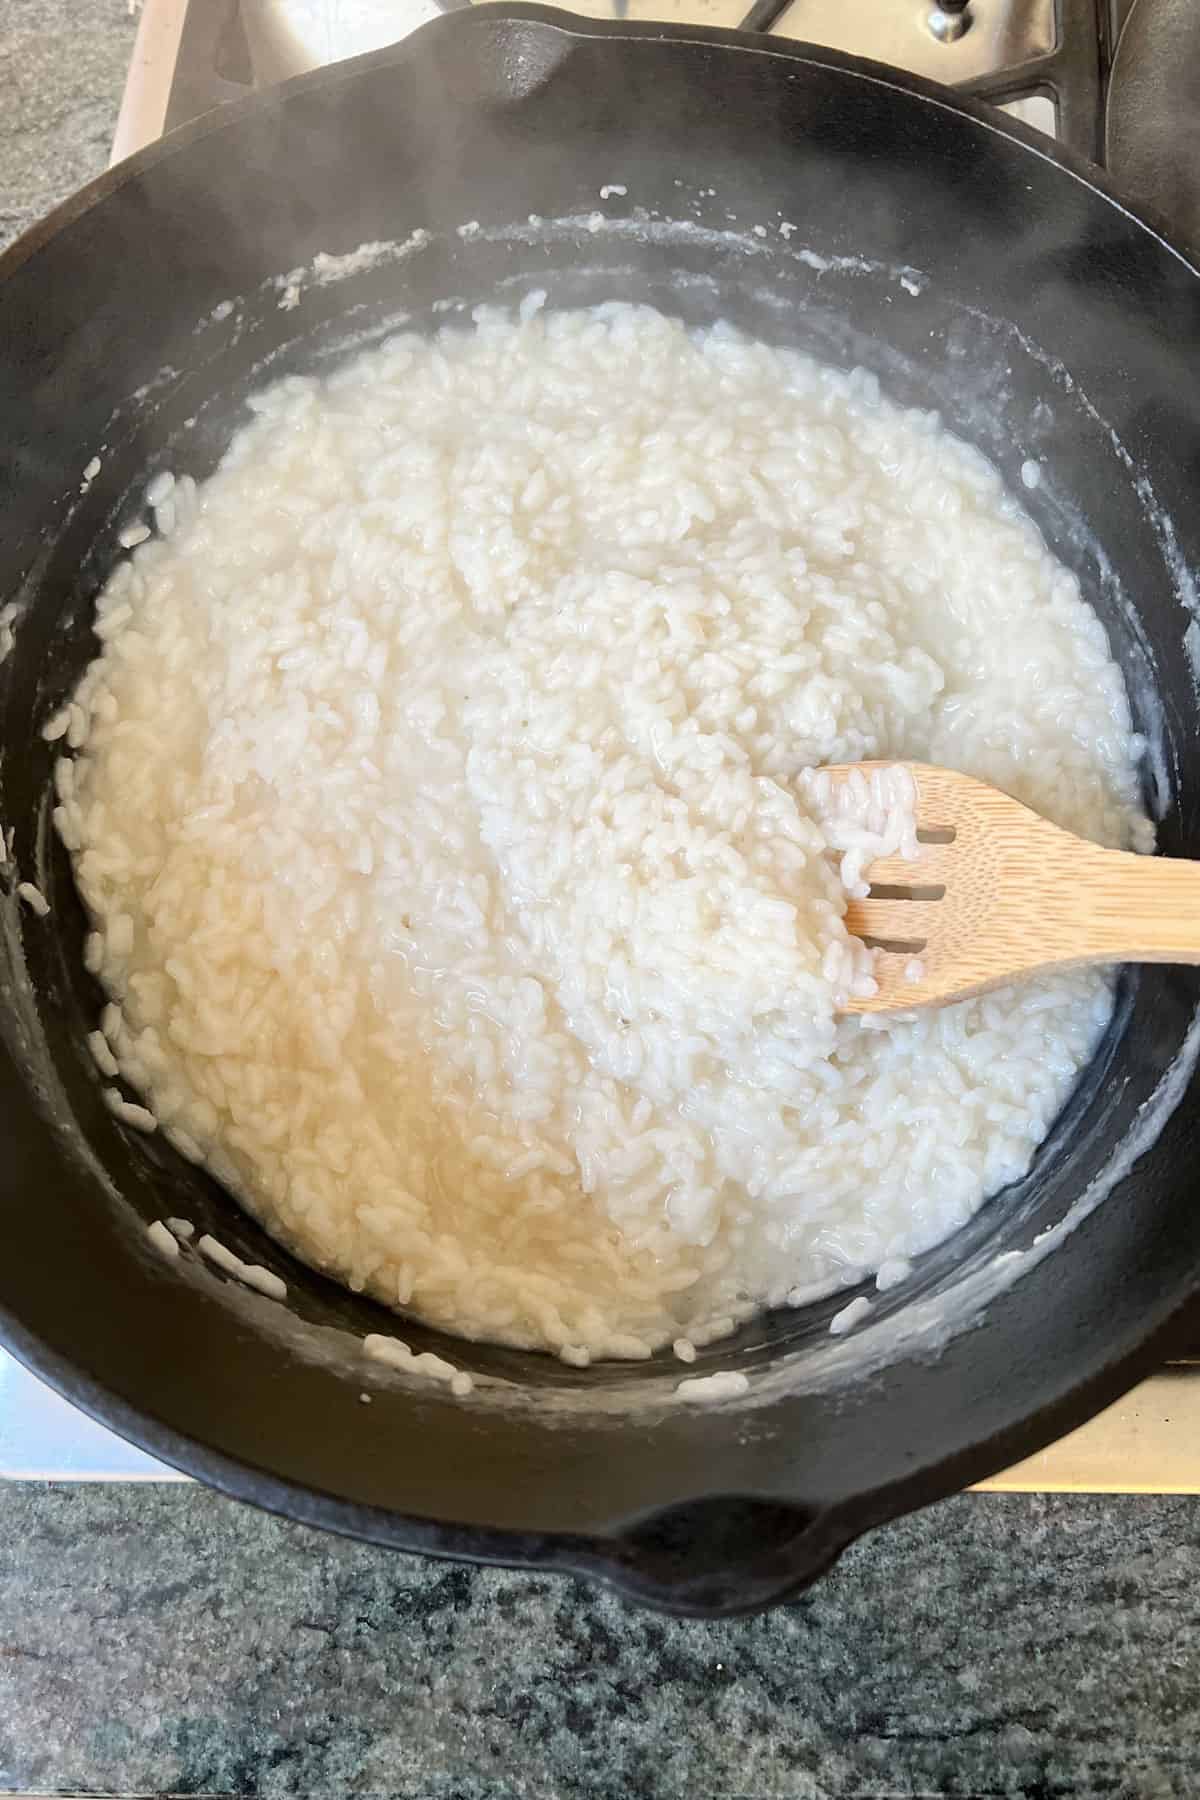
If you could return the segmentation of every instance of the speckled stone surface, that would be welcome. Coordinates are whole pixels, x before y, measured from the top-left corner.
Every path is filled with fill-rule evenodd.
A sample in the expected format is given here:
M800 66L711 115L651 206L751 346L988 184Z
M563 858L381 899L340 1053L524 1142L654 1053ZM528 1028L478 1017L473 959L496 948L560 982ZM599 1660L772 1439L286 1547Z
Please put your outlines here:
M138 22L127 0L0 0L0 243L5 242L105 166Z
M566 1579L432 1564L316 1535L191 1488L0 1488L0 1788L275 1796L396 1795L408 1800L707 1800L950 1795L1194 1796L1200 1789L1200 1510L1191 1500L968 1496L866 1539L805 1599L757 1619L715 1624L655 1618Z
M966 1497L867 1539L805 1600L760 1619L716 1625L658 1619L567 1580L429 1564L321 1537L190 1488L0 1486L0 1790L284 1796L393 1795L406 1800L708 1800L884 1800L884 1796L1193 1796L1200 1790L1200 1506L1184 1499ZM126 0L0 0L0 242L104 166L137 23Z

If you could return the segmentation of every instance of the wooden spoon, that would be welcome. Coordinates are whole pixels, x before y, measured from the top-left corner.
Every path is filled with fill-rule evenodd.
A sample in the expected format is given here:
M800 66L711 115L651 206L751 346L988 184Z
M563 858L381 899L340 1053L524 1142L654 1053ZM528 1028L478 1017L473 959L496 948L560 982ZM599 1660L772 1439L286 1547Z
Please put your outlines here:
M878 858L863 871L871 894L848 902L845 920L848 931L883 949L876 961L877 994L844 1002L845 1013L890 1012L938 1006L1050 969L1118 962L1200 963L1200 863L1107 850L1055 826L1010 796L974 778L944 768L905 763L915 785L919 857L915 861L896 855ZM896 765L878 762L834 767L827 771L836 781Z

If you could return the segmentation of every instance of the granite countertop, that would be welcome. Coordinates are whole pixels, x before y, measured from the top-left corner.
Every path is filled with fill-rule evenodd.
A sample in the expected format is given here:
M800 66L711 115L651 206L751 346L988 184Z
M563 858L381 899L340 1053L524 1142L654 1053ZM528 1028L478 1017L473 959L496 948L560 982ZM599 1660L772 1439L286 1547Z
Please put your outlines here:
M0 245L7 241L106 165L120 99L136 34L138 6L127 0L0 0Z
M0 1497L0 1788L274 1796L397 1795L409 1800L707 1800L960 1795L1192 1796L1200 1785L1200 1670L1193 1640L1200 1600L1200 1508L1190 1500L965 1496L866 1539L809 1596L760 1618L715 1624L657 1618L566 1578L426 1563L284 1525L198 1488L157 1486L57 1488L10 1485Z
M567 1579L430 1564L318 1535L188 1486L0 1484L0 1791L334 1796L396 1795L408 1800L555 1800L571 1796L879 1799L915 1795L1192 1796L1200 1786L1200 1503L1187 1498L965 1496L866 1539L808 1597L759 1619L713 1624L658 1619ZM137 23L129 0L0 0L0 242L104 165Z

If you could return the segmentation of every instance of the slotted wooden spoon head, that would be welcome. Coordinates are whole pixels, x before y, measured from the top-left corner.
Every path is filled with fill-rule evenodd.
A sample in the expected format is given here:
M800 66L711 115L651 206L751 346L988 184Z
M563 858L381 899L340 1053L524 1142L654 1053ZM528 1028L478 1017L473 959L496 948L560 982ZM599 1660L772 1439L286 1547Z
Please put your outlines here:
M907 769L916 788L917 857L891 855L874 860L864 871L870 894L848 901L846 929L882 951L875 960L876 995L846 1000L841 1010L848 1013L885 1012L940 1005L986 991L1034 971L1095 962L1200 960L1200 865L1106 850L1053 825L1010 796L970 776L929 765L874 762L834 767L826 771L835 782L897 766Z

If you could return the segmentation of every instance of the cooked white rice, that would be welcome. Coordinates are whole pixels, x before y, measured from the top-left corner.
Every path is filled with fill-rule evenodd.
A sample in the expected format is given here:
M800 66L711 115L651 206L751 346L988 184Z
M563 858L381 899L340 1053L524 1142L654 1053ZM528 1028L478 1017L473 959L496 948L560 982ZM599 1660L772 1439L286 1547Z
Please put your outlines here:
M749 1390L749 1379L745 1373L730 1371L719 1371L707 1376L686 1378L678 1383L674 1391L674 1397L677 1402L706 1404L739 1397Z
M253 1288L272 1299L283 1300L287 1294L286 1284L280 1277L260 1265L247 1263L210 1234L202 1234L197 1241L197 1248L207 1259L245 1285Z
M472 1376L444 1359L431 1352L414 1353L402 1340L379 1334L368 1334L363 1341L363 1348L368 1357L400 1371L445 1383L456 1397L464 1397L472 1391L474 1384Z
M874 845L912 834L904 793L868 794L853 815L823 825L820 786L803 778L822 763L907 755L997 781L1057 821L1107 843L1148 841L1137 807L1127 698L1098 621L991 466L925 416L890 406L869 375L840 373L720 327L696 334L646 308L541 315L527 303L519 320L483 311L472 330L395 338L322 381L289 378L260 396L218 473L199 490L151 488L173 531L119 564L96 609L101 651L74 698L88 731L55 815L95 927L88 951L110 995L102 1038L152 1115L304 1258L449 1330L592 1357L711 1342L751 1308L901 1269L1025 1169L1108 1017L1111 993L1098 974L1065 975L909 1019L835 1019L837 997L870 980L871 959L841 922ZM116 1116L141 1124L113 1089Z
M46 918L51 910L49 903L40 889L34 884L26 881L18 884L16 890L17 895L38 918Z
M147 1227L147 1234L150 1240L161 1253L171 1258L179 1258L179 1243L163 1221L156 1220Z

